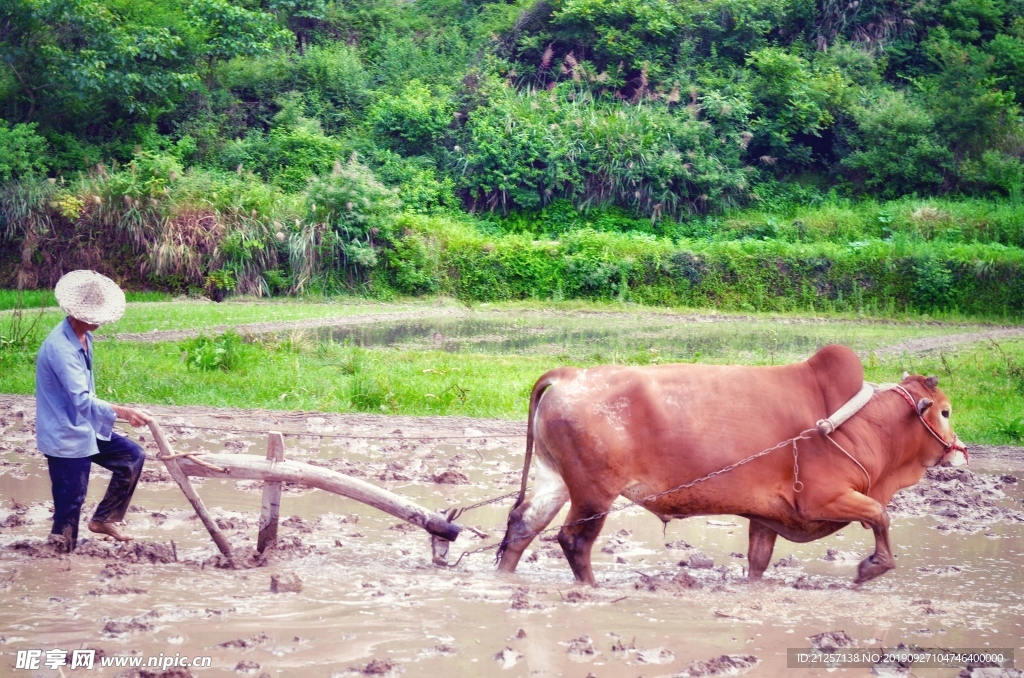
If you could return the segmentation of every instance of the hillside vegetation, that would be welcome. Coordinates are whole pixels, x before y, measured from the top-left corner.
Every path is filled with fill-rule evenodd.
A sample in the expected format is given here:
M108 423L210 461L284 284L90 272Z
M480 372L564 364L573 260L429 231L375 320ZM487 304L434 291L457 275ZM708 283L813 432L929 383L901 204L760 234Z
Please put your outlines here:
M528 0L508 2L428 0L7 0L0 9L0 286L45 289L65 270L85 266L103 270L131 287L265 295L349 291L375 295L450 293L466 299L589 298L738 308L950 312L1014 318L1024 311L1024 130L1019 109L1024 93L1024 2L1014 0Z

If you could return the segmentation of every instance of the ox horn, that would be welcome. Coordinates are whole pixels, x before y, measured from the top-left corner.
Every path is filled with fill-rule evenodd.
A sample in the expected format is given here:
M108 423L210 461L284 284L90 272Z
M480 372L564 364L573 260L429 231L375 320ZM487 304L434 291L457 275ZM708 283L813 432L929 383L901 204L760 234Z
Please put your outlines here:
M917 410L918 414L923 416L926 411L933 405L933 401L928 398L922 398L917 404Z
M928 389L934 391L938 386L939 382L939 378L936 376L930 376L925 379L925 384Z
M910 375L911 374L907 371L902 372L901 381L906 380Z

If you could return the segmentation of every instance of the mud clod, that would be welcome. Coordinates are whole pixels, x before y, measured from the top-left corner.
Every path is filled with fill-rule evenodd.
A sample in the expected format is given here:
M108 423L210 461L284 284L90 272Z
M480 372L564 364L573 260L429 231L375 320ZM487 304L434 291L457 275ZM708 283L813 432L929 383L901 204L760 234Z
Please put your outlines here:
M643 574L634 584L634 589L652 592L659 592L678 593L689 590L702 589L704 585L699 579L686 572L681 572L673 575L662 573L650 576Z
M851 552L843 551L833 548L829 548L822 560L830 562L854 562L858 561L862 558L859 554Z
M809 637L811 647L823 652L832 652L840 648L851 647L856 645L856 641L845 631L839 631L825 632Z
M172 482L173 480L169 473L162 469L156 469L144 468L139 479L139 482L147 483L154 482Z
M358 671L365 675L390 675L401 671L401 667L399 663L389 658L383 659L384 660L373 658L366 666Z
M103 633L113 635L129 634L135 632L147 632L153 630L153 625L146 622L139 621L138 619L132 619L126 622L118 621L111 621L107 622L103 629Z
M645 650L641 650L636 653L636 661L640 664L651 664L658 665L671 663L675 660L675 656L673 652L663 647L659 647Z
M135 595L148 593L146 589L111 584L105 587L89 590L88 595L98 596L109 595Z
M957 678L1024 678L1024 670L1013 668L989 667L968 667L963 669L957 674Z
M127 671L116 674L115 678L196 678L194 674L185 668L180 667L176 667L163 671L152 671L145 669L131 669Z
M129 567L124 563L117 561L106 563L100 572L100 576L106 578L118 578L135 574L138 572L138 568L133 568Z
M947 519L935 525L935 529L972 534L983 530L996 523L1024 523L1024 512L1009 508L996 506L995 502L1006 498L1001 489L1003 484L1010 484L1017 479L1013 476L1005 475L999 478L978 474L964 467L952 468L930 468L920 483L895 495L888 507L891 514L915 517L928 515Z
M714 559L699 551L694 551L687 559L680 561L679 565L693 569L711 569L714 565Z
M755 655L724 655L707 661L696 661L691 663L680 673L676 674L677 678L691 678L721 676L732 676L744 673L759 664L760 660Z
M582 636L567 642L567 651L571 658L580 659L588 659L592 658L597 654L590 636Z
M563 597L564 600L569 603L580 603L590 601L591 597L589 593L579 589L570 589Z
M24 517L23 513L14 512L8 515L0 524L0 528L4 528L6 529L16 527L31 525L35 522Z
M802 575L793 584L793 588L800 590L828 590L844 588L844 585L835 581L814 576Z
M688 550L694 547L684 540L678 540L671 542L665 544L666 549L673 550Z
M104 559L115 559L120 562L136 564L166 564L176 562L176 551L173 545L166 543L133 541L126 543L114 543L91 539L80 544L74 553L81 556L86 556Z
M234 649L250 649L264 645L271 640L264 632L246 639L237 639L224 642L217 645L220 647Z
M228 518L218 517L215 521L218 528L225 531L241 531L249 529L252 527L252 523L244 518L233 516Z
M472 483L465 474L459 471L449 469L433 476L433 482L440 484L459 485L468 485Z
M66 550L62 544L37 539L35 540L20 540L9 545L8 548L30 558L37 559L62 558L66 555Z
M271 593L300 593L303 588L302 581L296 574L290 573L279 575L271 575L270 588Z
M797 568L802 566L798 558L791 553L790 555L775 562L773 567L778 568Z
M510 608L516 610L523 610L531 608L528 589L524 587L519 587L514 592L510 600Z

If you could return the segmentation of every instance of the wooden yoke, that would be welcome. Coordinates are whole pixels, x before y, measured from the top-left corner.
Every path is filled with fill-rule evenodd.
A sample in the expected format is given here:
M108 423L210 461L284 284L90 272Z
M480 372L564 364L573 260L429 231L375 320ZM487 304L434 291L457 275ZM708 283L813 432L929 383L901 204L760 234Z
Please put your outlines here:
M171 448L160 426L155 420L151 419L148 423L150 430L159 449L158 459L163 461L169 473L178 485L209 532L216 545L223 555L233 560L232 550L225 536L219 529L192 485L187 476L180 467L178 459Z
M267 480L264 484L261 514L259 524L257 547L258 552L263 553L268 546L273 547L276 543L278 530L282 482ZM272 471L276 462L284 461L284 441L281 433L272 431L268 435L268 443L266 457L271 464Z

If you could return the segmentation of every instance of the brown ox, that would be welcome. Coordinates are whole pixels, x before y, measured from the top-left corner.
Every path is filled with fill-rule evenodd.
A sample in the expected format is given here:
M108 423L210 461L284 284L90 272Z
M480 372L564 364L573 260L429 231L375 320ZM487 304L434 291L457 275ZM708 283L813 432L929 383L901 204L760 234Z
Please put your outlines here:
M557 538L578 581L595 585L590 552L612 502L620 495L637 502L665 521L697 515L732 514L749 518L749 578L759 579L770 562L777 534L797 543L823 538L854 521L872 527L876 542L875 553L860 563L856 583L867 581L895 567L888 535L889 519L885 507L895 492L918 482L927 468L940 462L947 453L965 450L950 427L950 401L937 387L937 377L908 376L902 383L914 404L898 391L882 391L831 436L836 445L814 430L798 442L800 491L796 491L793 448L790 444L726 473L654 499L648 497L706 475L814 428L815 422L831 415L859 391L863 383L863 365L849 348L834 345L823 348L805 362L777 367L720 366L689 364L646 367L603 366L589 369L561 368L545 373L534 386L530 401L523 489L509 518L498 569L510 574L537 532L544 529L568 500L572 506ZM538 463L534 491L526 499L525 486L534 444Z

